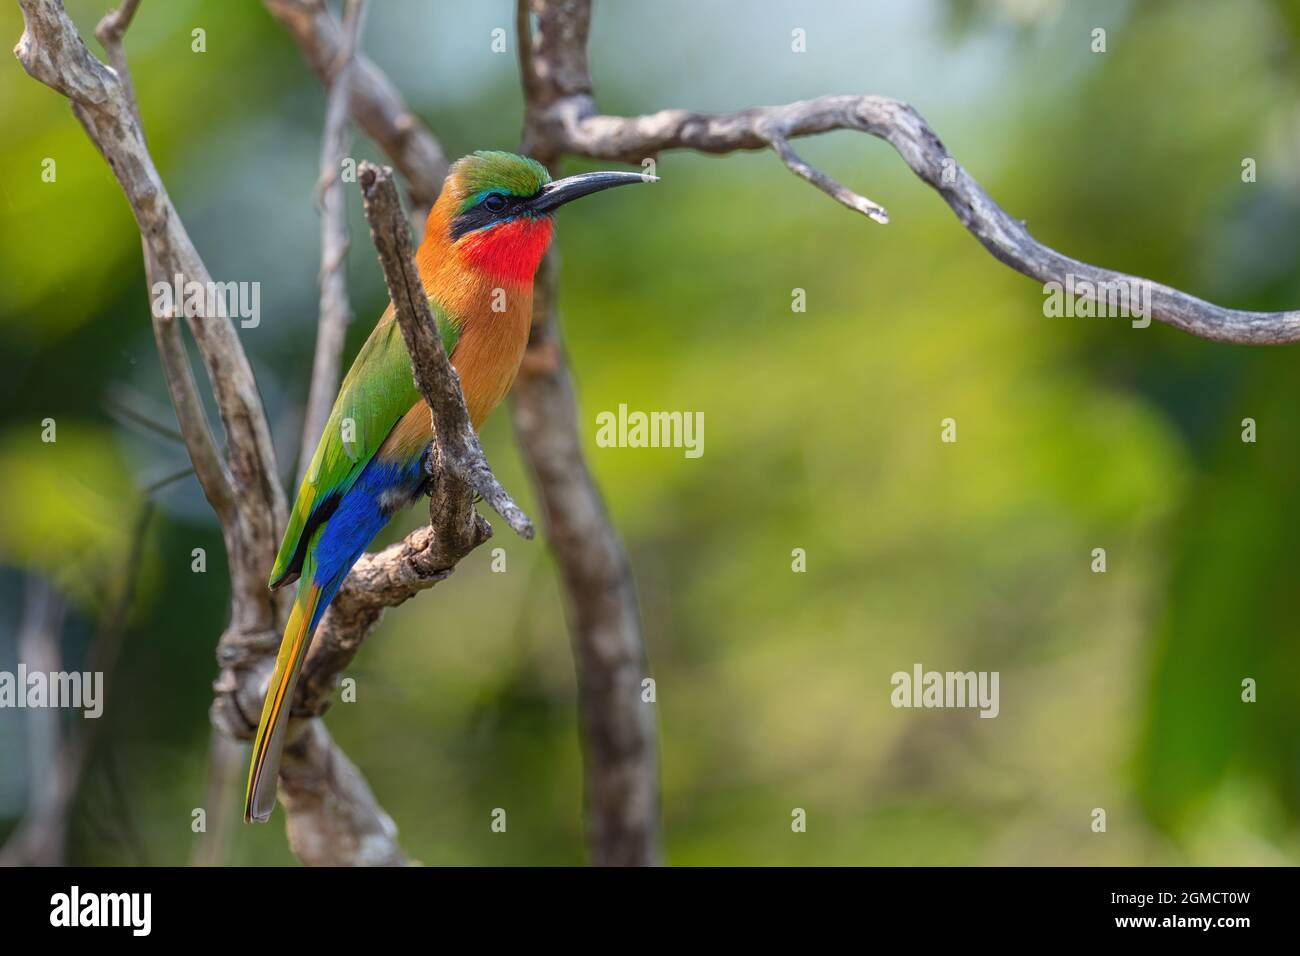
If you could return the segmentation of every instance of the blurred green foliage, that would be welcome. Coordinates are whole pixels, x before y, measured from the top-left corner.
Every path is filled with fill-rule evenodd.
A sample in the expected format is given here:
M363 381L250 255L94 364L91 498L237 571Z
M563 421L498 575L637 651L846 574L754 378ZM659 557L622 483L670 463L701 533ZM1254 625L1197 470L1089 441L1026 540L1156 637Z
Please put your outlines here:
M799 144L805 156L889 207L894 223L883 229L832 204L765 155L663 155L655 192L578 205L561 216L562 303L590 459L633 558L658 689L667 855L675 863L1300 863L1300 654L1295 641L1293 550L1300 533L1296 350L1227 347L1113 319L1044 319L1040 289L992 260L882 143L841 133ZM748 16L600 4L591 51L602 107L622 112L689 104L722 109L825 92L883 92L914 101L994 197L1062 251L1241 307L1282 310L1300 303L1296 91L1300 17L1290 1L899 3L838 6L747 5ZM118 585L145 487L186 463L179 445L108 412L123 405L171 424L150 334L136 232L113 178L61 100L8 63L0 72L0 322L8 371L0 382L0 668L12 668L23 571L48 573L75 604L71 630L86 640ZM508 573L490 572L490 547L470 555L450 582L390 613L355 663L359 701L333 707L328 724L400 826L404 847L425 863L580 863L582 855L574 676L555 570L543 546L498 535ZM284 472L291 471L312 347L318 250L312 195L323 97L291 43L256 3L150 2L127 40L151 146L186 223L217 278L261 281L263 324L242 332L270 413ZM105 730L75 811L71 859L91 863L183 862L193 849L190 811L203 801L213 648L227 611L221 538L192 480L162 488ZM520 113L513 58L489 54L488 28L513 22L508 2L373 4L365 42L454 154L515 143ZM1001 671L1001 715L892 709L889 676L919 661L932 669ZM618 408L704 411L706 454L595 447L595 414ZM383 306L380 277L352 195L353 351ZM0 835L22 813L21 714L0 712ZM484 432L498 474L537 513L503 413ZM289 863L281 826L237 830L233 863ZM104 3L68 3L87 37ZM809 30L804 60L785 53L792 24ZM18 37L13 5L0 12L0 36ZM508 809L508 835L490 833L492 808ZM957 419L958 443L939 443L940 420ZM1093 27L1108 29L1108 53L1089 52ZM207 29L207 54L189 52L193 26ZM808 810L808 833L790 833L792 808ZM1090 832L1092 808L1107 809L1108 833ZM384 535L390 541L422 520L414 511ZM1240 702L1244 677L1258 681L1258 704ZM1241 182L1245 156L1259 161L1259 182ZM1239 440L1244 417L1258 421L1258 443ZM58 443L39 441L44 418L58 421ZM807 550L807 573L791 573L791 549ZM1089 572L1095 547L1107 549L1107 573ZM791 313L793 288L807 290L807 312ZM197 547L210 556L205 575L189 569ZM45 157L57 160L57 182L40 180Z

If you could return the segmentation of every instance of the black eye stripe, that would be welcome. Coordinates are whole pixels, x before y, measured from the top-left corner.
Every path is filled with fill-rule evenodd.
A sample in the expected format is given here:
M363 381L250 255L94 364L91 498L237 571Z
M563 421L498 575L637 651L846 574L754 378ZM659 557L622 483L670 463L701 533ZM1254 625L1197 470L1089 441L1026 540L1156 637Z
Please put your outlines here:
M450 227L450 240L456 241L466 234L484 228L526 212L528 203L536 196L521 196L503 193L490 192L471 208L455 216Z

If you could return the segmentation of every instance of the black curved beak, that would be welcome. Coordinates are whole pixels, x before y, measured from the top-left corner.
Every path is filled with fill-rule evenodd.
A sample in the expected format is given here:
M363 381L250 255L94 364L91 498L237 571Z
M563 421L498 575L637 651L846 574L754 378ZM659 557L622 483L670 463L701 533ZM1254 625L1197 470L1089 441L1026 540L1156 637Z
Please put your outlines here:
M528 203L533 213L546 214L575 199L616 186L657 181L659 177L643 174L614 171L601 171L581 174L554 181L544 186L539 194Z

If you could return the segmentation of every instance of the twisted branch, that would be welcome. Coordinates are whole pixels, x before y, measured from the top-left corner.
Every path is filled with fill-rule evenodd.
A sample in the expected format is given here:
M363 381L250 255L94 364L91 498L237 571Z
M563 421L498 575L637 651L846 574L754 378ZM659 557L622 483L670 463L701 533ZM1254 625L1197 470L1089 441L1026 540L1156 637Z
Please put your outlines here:
M330 80L321 149L317 194L320 211L321 250L319 317L308 399L305 407L298 463L297 483L301 484L320 436L324 430L340 383L342 354L348 325L352 317L346 281L346 266L349 241L341 166L348 148L347 124L353 62L359 39L365 0L348 0L345 10L340 65Z
M206 419L185 351L176 309L154 309L153 323L167 384L197 477L221 524L231 579L231 622L218 643L217 656L222 669L214 685L213 723L232 738L250 737L285 615L286 601L270 593L265 584L288 512L265 415L248 360L230 319L223 314L201 315L184 308L184 317L199 349L227 438L229 458L222 460ZM73 112L118 179L137 222L144 243L147 280L209 283L211 278L163 184L146 144L122 46L124 34L139 6L139 0L127 0L100 23L98 34L115 68L109 68L89 52L59 0L20 0L25 28L14 53L28 74L68 98ZM401 861L393 826L343 755L320 726L304 737L312 746L296 746L284 786L291 842L314 849L313 862L340 864ZM330 840L315 839L327 823ZM316 810L328 807L328 821Z
M374 63L364 56L356 56L351 74L349 105L352 118L382 149L407 181L417 213L425 211L435 202L449 164L436 138L412 112L396 87ZM344 31L323 0L263 0L267 9L288 31L297 43L305 61L328 89L340 64L340 51L344 45Z
M553 39L533 52L534 59L548 61L538 72L538 92L525 145L531 150L634 162L667 150L684 148L711 155L772 148L791 170L848 207L881 222L888 221L884 209L801 160L788 144L790 139L837 130L855 130L888 141L915 174L943 197L964 227L998 260L1035 280L1065 284L1069 274L1103 288L1118 283L1151 291L1151 317L1197 336L1223 342L1257 345L1291 344L1300 340L1300 311L1254 312L1221 307L1164 284L1075 260L1035 240L1021 221L1008 214L951 155L936 133L912 106L881 96L825 96L778 106L757 107L721 115L673 109L632 117L603 115L596 109L584 49L579 48L590 29L590 0L534 0L534 10Z

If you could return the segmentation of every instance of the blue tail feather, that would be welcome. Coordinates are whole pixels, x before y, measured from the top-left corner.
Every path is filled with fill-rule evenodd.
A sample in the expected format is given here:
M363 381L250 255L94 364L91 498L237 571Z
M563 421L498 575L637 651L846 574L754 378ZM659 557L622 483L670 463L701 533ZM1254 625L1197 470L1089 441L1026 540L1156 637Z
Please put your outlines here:
M323 591L311 625L313 631L350 570L395 512L418 497L425 477L420 457L408 462L385 461L376 456L368 464L329 519L316 543L314 580Z

